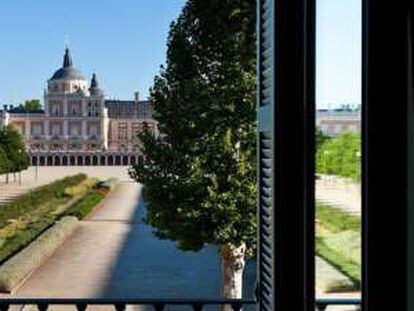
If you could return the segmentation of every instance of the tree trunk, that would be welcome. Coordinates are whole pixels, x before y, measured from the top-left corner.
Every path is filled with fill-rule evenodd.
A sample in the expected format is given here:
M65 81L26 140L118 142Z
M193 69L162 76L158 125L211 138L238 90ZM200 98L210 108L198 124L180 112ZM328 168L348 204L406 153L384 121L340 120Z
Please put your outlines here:
M10 183L9 182L9 173L7 173L6 176L6 184Z
M233 299L242 298L242 280L243 272L245 265L245 260L246 248L245 243L237 247L227 244L221 247L221 295L223 299ZM223 306L221 311L232 311L231 306Z

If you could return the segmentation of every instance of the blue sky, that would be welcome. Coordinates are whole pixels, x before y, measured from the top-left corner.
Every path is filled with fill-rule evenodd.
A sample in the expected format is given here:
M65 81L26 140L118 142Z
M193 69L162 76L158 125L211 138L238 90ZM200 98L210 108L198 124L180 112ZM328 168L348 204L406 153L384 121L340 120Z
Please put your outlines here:
M46 81L61 65L65 39L67 36L71 48L74 64L89 78L95 69L101 84L110 98L131 99L135 90L139 90L143 98L148 97L148 91L154 76L165 59L166 41L170 22L178 16L186 0L75 0L67 1L45 0L1 0L0 8L0 103L18 103L30 98L41 98ZM317 101L320 107L330 103L334 106L343 103L360 103L360 18L360 0L318 0L317 67Z
M316 93L316 101L318 106L323 108L339 106L342 103L350 103L359 105L361 101L361 0L317 0L317 44Z

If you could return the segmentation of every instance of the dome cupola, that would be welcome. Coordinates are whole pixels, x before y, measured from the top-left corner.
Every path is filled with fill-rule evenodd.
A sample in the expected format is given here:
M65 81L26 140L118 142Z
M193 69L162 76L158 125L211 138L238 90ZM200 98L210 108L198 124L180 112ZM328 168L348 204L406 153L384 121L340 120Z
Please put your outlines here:
M63 67L62 67L55 72L50 80L85 80L85 79L81 72L77 68L73 67L72 56L71 58L70 52L68 47L66 47L63 62Z

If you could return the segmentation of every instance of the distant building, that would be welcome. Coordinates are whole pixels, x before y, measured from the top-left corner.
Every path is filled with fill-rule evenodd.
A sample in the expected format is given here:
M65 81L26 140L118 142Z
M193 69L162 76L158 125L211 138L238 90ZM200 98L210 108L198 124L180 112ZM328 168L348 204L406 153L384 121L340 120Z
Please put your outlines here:
M70 50L66 48L62 67L56 71L48 81L44 96L44 111L34 113L26 112L6 106L0 113L0 126L10 125L23 135L33 165L129 165L143 160L140 150L140 143L137 135L142 129L145 124L156 134L157 130L156 121L152 118L153 109L150 101L142 101L136 92L134 100L127 101L111 100L106 100L104 92L99 86L96 74L93 74L89 87L87 81L79 70L73 66Z
M356 109L328 109L319 109L316 113L316 124L322 131L326 135L332 137L336 137L343 132L355 132L360 133L361 129L361 111Z

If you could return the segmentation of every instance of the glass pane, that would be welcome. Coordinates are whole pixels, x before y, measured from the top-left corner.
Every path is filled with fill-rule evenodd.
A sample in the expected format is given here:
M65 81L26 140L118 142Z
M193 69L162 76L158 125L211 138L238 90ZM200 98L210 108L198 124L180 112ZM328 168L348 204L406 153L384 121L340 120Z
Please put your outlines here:
M361 135L361 0L339 1L317 0L317 62L316 123L317 127L316 138L317 147L316 154L316 283L317 298L359 298L361 282ZM345 306L336 307L330 306L327 310L338 310L334 308L350 309Z

